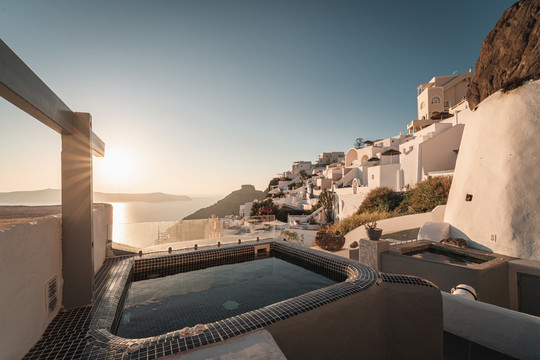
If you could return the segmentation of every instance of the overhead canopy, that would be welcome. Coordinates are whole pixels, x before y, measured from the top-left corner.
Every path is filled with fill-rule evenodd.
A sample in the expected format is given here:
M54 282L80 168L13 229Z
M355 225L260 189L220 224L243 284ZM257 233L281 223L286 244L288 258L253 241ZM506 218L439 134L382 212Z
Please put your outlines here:
M400 152L394 149L390 149L386 151L380 154L383 156L400 155Z
M376 157L372 157L367 160L368 161L380 161L380 159Z
M277 226L282 226L287 225L287 223L277 220L272 220L274 221L266 222L265 223L265 224Z

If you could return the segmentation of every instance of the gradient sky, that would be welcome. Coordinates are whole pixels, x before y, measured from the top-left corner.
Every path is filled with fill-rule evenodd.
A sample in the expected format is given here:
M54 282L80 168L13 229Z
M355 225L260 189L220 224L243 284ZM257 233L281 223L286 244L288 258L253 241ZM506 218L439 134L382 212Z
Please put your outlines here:
M276 173L289 169L295 160L315 160L320 152L348 151L356 138L372 139L390 137L406 131L406 124L416 118L416 87L435 76L467 71L477 60L482 42L503 13L514 1L491 0L479 1L227 1L223 0L163 1L83 1L3 0L0 6L0 37L72 110L92 113L94 131L106 142L106 158L94 158L94 190L110 192L164 192L176 194L225 194L249 183L262 190ZM0 98L0 191L29 190L60 187L60 138L58 134Z

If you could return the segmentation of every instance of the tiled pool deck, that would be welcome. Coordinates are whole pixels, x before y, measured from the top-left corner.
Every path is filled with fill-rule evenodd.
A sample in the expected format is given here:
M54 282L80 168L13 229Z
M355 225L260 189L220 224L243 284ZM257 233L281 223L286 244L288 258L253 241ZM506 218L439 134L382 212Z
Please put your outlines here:
M240 245L216 247L207 249L175 251L171 253L157 253L133 257L111 258L106 260L95 279L95 304L91 306L60 312L48 327L42 337L23 359L154 359L226 340L240 334L255 330L367 289L382 282L390 282L433 287L432 283L415 277L396 275L381 274L366 266L356 262L315 250L281 242L265 241ZM274 252L297 261L313 265L322 266L335 276L341 276L346 281L250 312L209 324L202 330L182 334L180 330L158 336L141 339L125 339L110 333L115 328L129 282L134 278L157 271L163 274L193 269L198 263L217 265L253 254L253 245L270 244Z

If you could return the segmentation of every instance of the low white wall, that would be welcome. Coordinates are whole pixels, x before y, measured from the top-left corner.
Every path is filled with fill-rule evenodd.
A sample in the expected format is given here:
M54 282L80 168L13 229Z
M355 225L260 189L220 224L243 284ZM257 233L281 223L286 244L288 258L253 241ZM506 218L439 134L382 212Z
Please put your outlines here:
M444 216L446 205L439 205L432 212L408 215L391 218L377 221L377 227L383 229L383 234L385 234L411 229L420 228L424 223L432 221L441 221ZM352 241L358 240L360 238L368 238L367 233L364 227L360 226L345 235L347 244Z
M107 244L109 241L109 229L113 222L113 208L111 204L94 204L93 213L94 256L94 273L97 273L105 261Z
M59 311L62 300L62 254L60 218L53 216L35 220L0 232L0 274L2 286L0 293L0 332L0 359L21 359L39 339L49 323ZM58 295L58 305L55 311L49 316L46 304L46 282L55 276L57 277Z
M0 347L0 359L21 359L39 339L52 319L57 315L62 304L62 290L63 286L62 271L62 242L61 215L51 215L51 216L29 219L27 223L0 230L0 282L2 286L0 293ZM94 225L94 269L96 273L105 261L105 254L108 238L108 228L112 221L112 206L108 204L96 204L93 211ZM57 282L57 307L49 316L47 305L47 281L56 276ZM58 206L58 214L62 210Z
M458 336L510 356L520 359L540 359L540 343L537 339L537 335L540 334L540 318L511 310L449 294L441 291L443 298L443 314L444 330Z

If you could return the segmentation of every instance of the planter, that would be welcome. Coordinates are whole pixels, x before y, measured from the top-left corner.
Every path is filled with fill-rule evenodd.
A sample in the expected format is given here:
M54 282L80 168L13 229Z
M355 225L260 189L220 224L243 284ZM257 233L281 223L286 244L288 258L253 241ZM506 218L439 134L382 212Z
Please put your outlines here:
M368 236L370 240L376 241L380 239L383 230L378 228L371 228L367 229Z
M321 235L316 237L316 245L325 250L334 251L341 250L344 245L345 241L345 237L343 236L327 233Z

